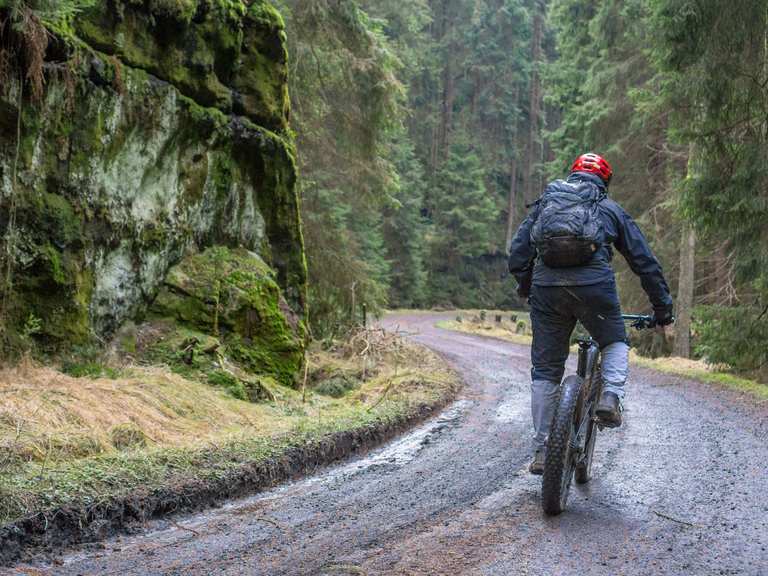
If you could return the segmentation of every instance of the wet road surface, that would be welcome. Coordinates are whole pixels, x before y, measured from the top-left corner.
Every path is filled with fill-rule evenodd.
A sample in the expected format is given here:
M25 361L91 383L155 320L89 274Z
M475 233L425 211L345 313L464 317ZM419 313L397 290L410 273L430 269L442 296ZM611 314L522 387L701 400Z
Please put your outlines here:
M150 523L141 536L123 536L88 549L71 552L57 566L35 566L35 574L88 575L443 575L768 575L768 406L735 393L634 367L630 382L624 428L599 435L593 481L586 487L573 487L567 513L557 518L543 517L539 504L540 481L526 472L529 455L529 349L523 346L435 329L435 315L389 317L385 324L410 333L410 337L442 354L462 375L467 385L458 401L433 420L368 456L323 471L318 475L203 514Z

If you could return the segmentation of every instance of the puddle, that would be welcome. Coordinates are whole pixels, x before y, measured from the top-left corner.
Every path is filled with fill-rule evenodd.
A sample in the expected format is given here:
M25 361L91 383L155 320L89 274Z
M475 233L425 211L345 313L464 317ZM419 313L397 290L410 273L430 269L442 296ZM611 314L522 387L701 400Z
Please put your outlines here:
M354 475L370 468L384 465L391 466L402 466L414 460L422 449L433 442L447 429L456 424L472 402L468 400L460 400L444 411L436 418L428 422L401 438L379 449L373 451L364 458L330 470L316 477L305 479L304 484L312 484L333 481Z

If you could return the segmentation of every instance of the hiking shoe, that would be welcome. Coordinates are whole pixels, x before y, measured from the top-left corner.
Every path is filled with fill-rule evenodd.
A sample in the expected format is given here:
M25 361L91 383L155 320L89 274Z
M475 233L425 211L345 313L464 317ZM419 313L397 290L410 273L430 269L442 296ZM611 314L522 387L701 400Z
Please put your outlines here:
M534 459L529 466L529 472L534 475L542 475L544 470L545 459L545 455L543 450L537 450L534 455Z
M622 422L622 408L619 398L615 393L606 391L602 393L601 397L596 410L596 415L599 419L602 425L609 428L617 428L621 426Z

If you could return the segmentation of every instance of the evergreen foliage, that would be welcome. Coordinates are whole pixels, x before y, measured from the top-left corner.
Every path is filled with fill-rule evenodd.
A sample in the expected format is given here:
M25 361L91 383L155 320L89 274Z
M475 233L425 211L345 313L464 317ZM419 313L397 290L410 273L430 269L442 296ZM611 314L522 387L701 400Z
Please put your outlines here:
M746 305L758 322L768 322L762 311L768 300L768 198L768 143L766 139L768 13L764 4L739 0L726 12L716 0L689 2L681 0L418 0L406 3L389 0L285 0L291 43L294 125L298 133L312 288L313 329L322 334L359 319L361 303L373 311L385 306L518 306L509 278L503 278L505 244L546 177L563 177L576 154L591 150L606 154L617 172L609 191L639 222L663 264L674 293L692 293L702 307L694 322L694 348L709 357L758 370L758 357L737 355L736 323L729 319ZM625 308L647 310L647 300L633 274L617 259L618 279ZM695 274L680 275L684 255L695 260ZM681 252L681 239L695 233L696 249ZM762 344L763 330L749 331Z

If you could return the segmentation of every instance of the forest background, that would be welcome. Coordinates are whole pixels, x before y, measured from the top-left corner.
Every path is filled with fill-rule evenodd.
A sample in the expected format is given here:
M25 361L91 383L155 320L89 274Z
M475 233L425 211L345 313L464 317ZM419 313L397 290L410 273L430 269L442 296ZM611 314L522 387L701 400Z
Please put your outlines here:
M675 296L678 319L674 353L699 357L763 379L768 377L768 93L768 2L735 0L726 12L717 0L283 0L276 3L286 17L291 59L292 122L298 138L305 232L310 270L311 324L315 337L324 337L359 319L363 305L372 313L387 307L519 308L513 280L506 274L505 253L512 234L549 178L564 176L575 155L592 150L607 156L617 173L608 191L640 224L663 264ZM649 308L638 281L618 257L618 279L624 308L639 313Z

